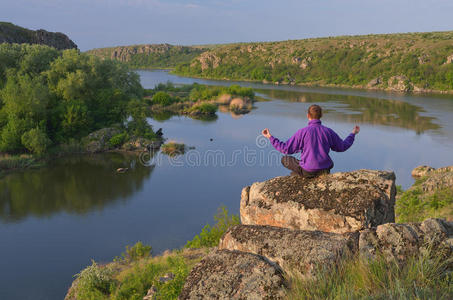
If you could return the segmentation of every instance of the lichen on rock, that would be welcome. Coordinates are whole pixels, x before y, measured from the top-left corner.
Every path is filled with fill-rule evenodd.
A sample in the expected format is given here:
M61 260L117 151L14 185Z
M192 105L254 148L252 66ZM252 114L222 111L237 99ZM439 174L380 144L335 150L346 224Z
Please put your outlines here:
M242 225L266 225L303 230L316 230L340 233L351 232L394 221L394 209L396 189L395 184L395 176L393 172L366 170L360 170L352 172L338 173L323 176L313 179L307 179L296 176L287 176L274 178L263 182L255 183L243 189L240 208Z

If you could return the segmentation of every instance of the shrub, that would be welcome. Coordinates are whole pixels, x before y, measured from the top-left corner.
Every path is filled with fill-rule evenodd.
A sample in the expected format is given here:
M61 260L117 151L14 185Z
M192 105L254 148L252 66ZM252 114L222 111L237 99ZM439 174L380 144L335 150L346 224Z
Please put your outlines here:
M109 145L111 148L115 148L120 146L126 141L127 137L127 133L125 132L118 134L112 137L109 141Z
M200 234L195 236L192 240L187 242L185 246L187 248L191 248L212 247L217 246L223 234L227 231L229 227L240 224L239 216L235 215L230 215L226 207L222 206L214 217L216 224L212 226L208 224L204 226Z
M168 155L171 156L175 156L180 154L184 154L185 150L185 145L181 143L177 143L172 141L162 145L161 149L163 153Z
M126 251L120 255L123 257L115 260L118 260L128 262L132 262L137 261L140 259L149 257L151 254L152 247L148 245L145 245L140 241L135 244L135 245L131 247L128 244L126 247Z
M99 267L93 259L91 267L89 266L74 276L78 279L77 290L77 299L102 299L106 297L116 286L116 282L113 276L113 270L107 267Z
M200 103L202 104L197 104L191 107L189 110L190 113L195 114L211 115L215 114L217 110L217 106L213 104L209 103Z
M51 142L47 136L47 134L43 131L38 128L34 128L24 133L21 138L22 143L27 149L33 153L40 155L44 154L46 151Z
M152 98L152 103L155 104L159 104L163 106L167 106L173 103L174 101L171 97L170 95L165 92L161 91L158 91Z

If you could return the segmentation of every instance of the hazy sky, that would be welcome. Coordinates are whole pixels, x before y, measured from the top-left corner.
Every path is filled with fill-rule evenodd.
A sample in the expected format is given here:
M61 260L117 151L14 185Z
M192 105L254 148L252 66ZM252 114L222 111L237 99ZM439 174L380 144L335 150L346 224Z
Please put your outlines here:
M377 33L453 30L453 0L281 0L277 1L259 0L126 0L0 0L0 20L14 23L27 28L64 32L83 50L100 47L149 43L197 44L298 39L309 37Z

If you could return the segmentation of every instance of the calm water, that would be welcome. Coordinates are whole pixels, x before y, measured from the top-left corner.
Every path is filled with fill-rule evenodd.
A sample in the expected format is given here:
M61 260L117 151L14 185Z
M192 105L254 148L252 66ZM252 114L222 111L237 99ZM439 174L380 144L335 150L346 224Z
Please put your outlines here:
M323 122L345 138L356 122L363 128L352 148L344 153L334 153L335 171L346 171L360 168L394 170L397 175L397 184L407 187L411 185L410 171L417 165L426 164L436 167L453 164L453 96L418 96L349 90L274 86L240 83L258 89L259 96L273 101L257 102L251 113L240 117L219 111L217 120L206 122L194 120L183 117L173 117L163 122L149 121L157 128L162 127L165 137L196 147L185 155L172 159L158 154L145 165L135 156L116 154L106 154L60 159L45 168L12 174L0 179L0 299L62 299L72 280L73 275L90 263L90 258L102 262L110 261L126 247L140 240L152 246L156 254L166 249L180 247L211 220L218 207L224 203L233 213L238 213L241 188L246 185L288 173L278 164L279 156L257 136L262 128L267 127L278 137L286 138L307 124L304 116L307 107L313 103L320 103L326 110ZM159 82L225 84L229 86L232 82L198 80L173 76L164 71L140 71L143 85L150 88ZM129 166L131 171L124 174L115 174L115 168Z

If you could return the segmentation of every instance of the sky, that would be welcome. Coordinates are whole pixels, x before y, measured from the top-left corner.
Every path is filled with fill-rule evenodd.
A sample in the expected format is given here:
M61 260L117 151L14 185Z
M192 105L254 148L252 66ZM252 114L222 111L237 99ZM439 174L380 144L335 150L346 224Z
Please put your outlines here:
M187 1L179 0L0 0L0 21L11 22L25 28L64 32L84 51L95 48L124 45L162 43L189 45L259 41L275 41L316 37L378 33L417 32L453 30L453 0L273 0L191 0Z

